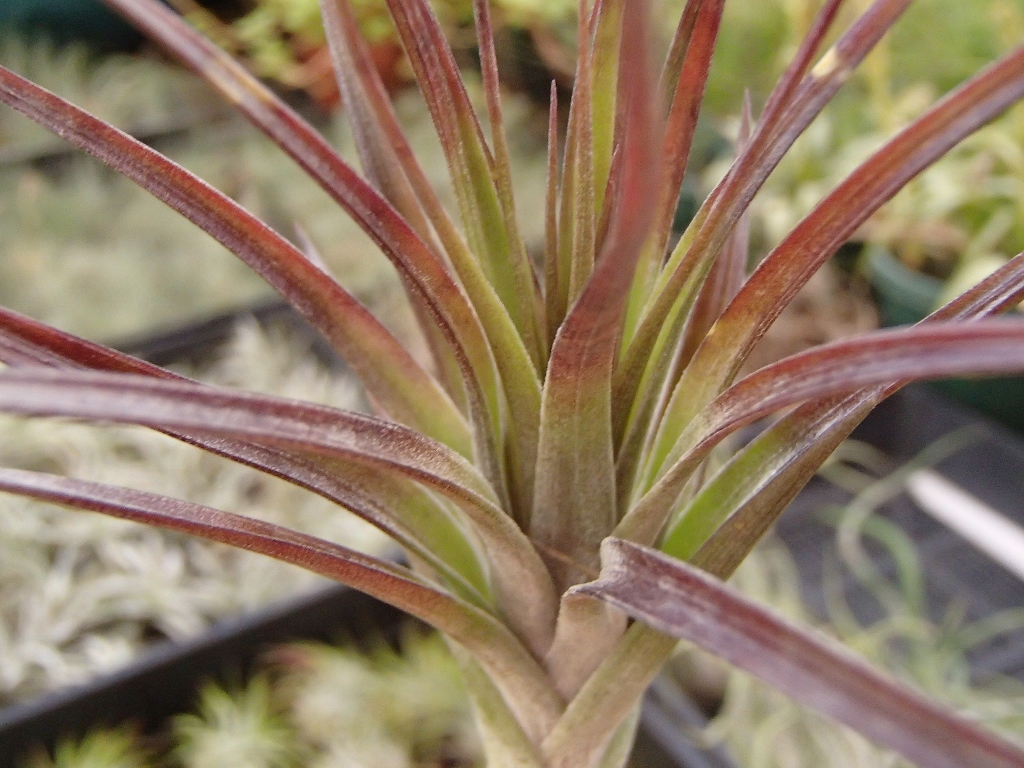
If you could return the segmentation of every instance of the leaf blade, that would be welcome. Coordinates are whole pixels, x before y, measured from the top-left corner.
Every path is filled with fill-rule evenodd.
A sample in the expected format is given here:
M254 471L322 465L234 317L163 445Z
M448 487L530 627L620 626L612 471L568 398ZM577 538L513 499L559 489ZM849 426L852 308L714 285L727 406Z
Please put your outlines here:
M649 219L650 209L643 202L642 191L657 172L651 139L655 117L652 77L644 43L647 6L644 2L625 19L620 68L620 103L627 116L623 140L623 193L595 271L559 331L552 350L544 386L534 514L529 533L546 547L560 552L586 567L596 566L598 542L610 531L616 518L611 423L611 373L628 286L622 275L632 274ZM575 577L554 564L566 586Z
M244 441L262 448L278 449L329 474L341 474L359 486L361 466L412 480L450 500L463 512L494 562L495 589L509 621L542 655L547 646L557 602L548 574L528 538L497 505L493 490L471 464L445 446L399 425L369 417L320 406L247 393L234 392L203 385L102 372L22 368L0 372L0 410L29 415L54 415L137 424L194 437Z
M283 238L217 190L134 139L4 68L0 68L0 99L128 177L199 226L257 271L324 335L351 365L372 395L395 417L462 450L468 449L468 433L461 415L434 379L426 373L397 340L357 300Z
M696 411L712 400L729 383L750 350L798 289L868 216L896 193L907 181L944 154L951 147L1024 96L1024 46L969 81L928 110L839 185L809 214L757 268L702 344L678 384L660 430L648 472L649 481L656 476L676 438Z
M961 375L1009 373L1024 370L1024 323L1013 320L991 320L968 323L933 323L872 333L828 344L792 356L758 370L724 392L694 419L680 437L668 469L651 490L640 499L617 529L617 535L650 545L665 522L691 474L723 438L742 426L781 409L809 401L834 401L863 388L886 387L893 382ZM698 514L696 505L692 505L666 536L664 545L673 555L688 560L725 519ZM725 483L724 492L734 495L744 483Z
M935 703L905 685L892 681L867 663L822 637L785 621L707 574L658 552L612 538L604 546L605 567L601 580L578 588L580 592L605 600L661 631L695 643L761 679L795 699L855 729L876 742L894 749L917 764L931 768L952 768L965 765L1024 766L1024 752L1007 741Z
M471 455L467 445L471 440L496 487L504 489L501 396L495 365L474 312L438 257L382 195L356 174L319 133L220 49L197 33L157 0L104 0L207 81L284 150L342 206L380 248L429 309L443 340L449 344L465 384L473 430L460 433L464 455ZM418 194L453 254L460 253L461 239L452 229L402 140L392 144ZM530 382L526 366L516 366L520 388L511 390L517 396L511 400L523 424L535 424L539 414L539 382ZM381 105L379 90L364 79L365 91L385 132L395 135L390 112ZM490 331L499 342L508 338L507 317L496 311ZM525 350L513 344L499 348L517 362ZM492 297L484 291L481 312L493 308ZM535 391L537 404L531 420L529 395ZM442 408L433 414L438 423L446 410ZM508 358L498 355L499 364ZM452 403L448 410L459 411Z
M902 386L900 382L891 385L869 388L837 400L814 401L803 405L771 427L733 459L707 487L711 495L716 494L715 486L730 489L709 501L699 496L693 503L720 507L703 513L726 521L701 547L692 561L722 578L729 576L837 445L850 434L871 409ZM967 321L1005 311L1017 305L1024 295L1024 254L1019 254L979 284L936 311L922 323Z
M428 222L433 226L455 275L436 275L433 279L438 286L434 299L426 302L425 322L446 317L448 329L439 329L443 340L457 333L464 348L474 351L471 360L484 391L498 391L498 384L487 370L495 365L511 412L506 424L516 449L509 455L513 508L528 507L533 475L522 468L532 468L540 406L540 385L536 360L532 359L510 316L435 193L413 155L357 27L350 3L345 0L321 0L322 11L337 75L365 169L383 193L413 223L424 244L434 243ZM457 350L439 350L443 371L448 357L452 354L465 379L465 365ZM495 352L489 357L481 347L485 337ZM423 265L428 258L414 254L413 262ZM489 407L494 411L498 406L492 401ZM433 336L428 325L428 339Z
M482 130L464 87L453 56L436 18L425 0L387 0L390 11L438 132L448 163L470 245L516 326L529 353L539 368L541 338L537 308L539 300L538 284L514 219L514 212L507 209L495 183L494 159L484 139Z
M390 604L434 626L460 643L492 674L512 708L533 733L545 732L561 709L560 699L552 690L539 666L504 626L488 614L436 588L403 567L280 526L154 494L22 470L0 469L0 490L145 523L236 546L300 566L350 586Z

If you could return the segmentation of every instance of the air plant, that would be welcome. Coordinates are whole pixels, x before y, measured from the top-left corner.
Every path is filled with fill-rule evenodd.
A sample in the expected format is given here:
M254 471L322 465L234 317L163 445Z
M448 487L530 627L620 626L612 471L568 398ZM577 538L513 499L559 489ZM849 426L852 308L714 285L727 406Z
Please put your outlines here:
M40 753L29 758L25 768L149 768L156 765L156 761L149 755L147 750L139 745L137 734L130 730L121 728L97 731L89 734L78 741L66 740L58 744L52 759L47 755Z
M296 763L293 731L281 713L275 710L269 681L263 677L256 677L242 690L232 693L210 683L201 690L198 713L182 715L175 719L174 732L177 743L175 755L186 768L213 768L229 764L247 768L288 768Z
M669 249L669 230L722 13L723 0L688 1L660 72L654 64L647 4L641 0L581 3L578 63L563 156L558 155L557 91L552 91L546 249L539 265L526 252L516 221L488 5L475 3L490 141L470 105L453 57L425 0L389 0L389 9L443 144L457 198L461 228L437 200L403 138L345 0L323 0L322 9L340 86L360 149L365 178L343 162L324 139L237 65L155 0L108 0L203 76L306 169L371 236L400 272L433 358L419 362L324 269L313 248L298 249L217 191L141 144L6 70L0 72L0 98L144 186L234 251L295 305L346 358L380 412L374 417L201 385L7 312L2 313L0 408L11 412L142 424L300 484L371 520L407 550L409 568L272 525L154 494L15 469L0 471L0 488L216 539L302 565L387 601L441 630L455 649L475 710L490 767L571 768L622 766L632 741L641 693L682 636L924 766L1024 766L1022 750L750 602L723 584L807 479L869 409L910 379L1024 369L1024 324L985 318L1018 302L1024 292L1024 253L919 325L824 345L735 379L752 347L803 283L863 221L924 167L1024 96L1024 46L979 73L900 132L838 186L747 276L744 212L765 178L911 0L877 0L822 53L842 0L827 0L756 120L748 105L737 158L679 241ZM707 462L714 447L739 427L779 410L784 415L715 472Z

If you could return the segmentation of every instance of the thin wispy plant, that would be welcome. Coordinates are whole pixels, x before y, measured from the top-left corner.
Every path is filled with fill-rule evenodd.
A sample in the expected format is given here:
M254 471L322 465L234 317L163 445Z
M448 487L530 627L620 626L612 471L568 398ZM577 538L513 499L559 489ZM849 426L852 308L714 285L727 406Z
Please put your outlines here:
M387 601L441 630L453 645L472 698L490 767L615 768L629 755L641 694L680 637L689 639L923 766L1024 766L1020 748L878 673L822 638L780 620L723 584L818 466L873 406L911 379L1024 370L1024 323L988 317L1012 306L1024 295L1024 254L917 326L837 342L785 359L737 380L749 352L797 291L855 229L923 168L1024 96L1024 47L989 66L910 124L838 186L748 275L746 210L766 177L912 0L877 0L846 30L832 30L842 0L827 0L759 115L747 105L736 160L676 244L669 235L723 10L723 0L688 0L664 61L655 61L650 9L644 0L599 0L580 4L577 72L564 137L552 88L546 243L541 259L531 259L517 223L488 5L474 4L487 117L477 116L427 0L387 0L447 159L458 209L445 210L411 152L357 30L349 0L323 0L322 10L341 91L360 151L360 174L300 117L156 0L107 0L220 92L299 163L375 241L400 273L432 357L419 361L330 275L310 248L300 250L217 191L147 147L7 70L0 70L0 99L132 179L201 227L255 269L323 333L360 378L377 411L376 417L201 385L8 312L0 313L0 410L145 425L292 481L364 516L404 546L411 567L375 559L293 531L153 494L14 469L0 471L1 489L227 542L301 565ZM737 429L773 412L782 416L715 472L707 461L715 446Z

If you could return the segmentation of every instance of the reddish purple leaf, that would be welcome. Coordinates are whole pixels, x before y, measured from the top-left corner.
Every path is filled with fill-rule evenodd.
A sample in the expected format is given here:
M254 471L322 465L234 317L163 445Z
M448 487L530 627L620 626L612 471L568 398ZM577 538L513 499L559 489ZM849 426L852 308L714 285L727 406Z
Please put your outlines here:
M1009 373L1024 370L1024 322L1012 320L988 320L971 323L935 323L874 333L829 344L792 356L755 372L722 394L691 421L668 457L669 468L627 514L615 534L646 544L653 543L692 473L723 438L740 427L775 411L809 400L833 398L870 386L906 380L960 375ZM673 533L676 541L685 540L687 545L671 544L673 554L688 558L725 520L699 514L690 509Z
M900 388L904 382L860 390L852 395L808 402L772 426L736 456L704 487L674 531L668 533L661 546L675 556L688 557L700 535L687 535L685 529L691 510L695 519L724 521L692 558L691 562L724 579L730 575L831 453L873 407ZM959 298L934 313L926 322L968 320L1011 309L1024 297L1024 254L1021 254Z
M438 628L468 650L501 687L511 707L534 736L547 731L559 715L563 705L540 666L501 622L490 614L439 589L405 568L284 527L163 496L51 475L0 468L0 490L177 531L257 552L339 581L394 606Z
M798 55L776 87L768 102L774 111L765 111L750 141L723 180L709 196L663 269L635 332L615 373L616 402L632 404L640 387L658 389L667 375L694 299L711 266L760 187L777 164L871 48L907 7L912 0L878 0L834 46L843 56L828 53L822 58L843 66L807 71L838 9L839 1L831 0L823 6ZM807 83L811 93L796 109L792 107Z
M548 575L533 546L511 519L495 504L494 492L471 464L444 446L400 425L327 407L252 394L235 392L183 381L166 381L129 375L84 371L23 368L0 372L0 410L33 415L55 415L138 424L182 434L190 438L238 441L282 452L296 462L323 473L339 475L339 484L359 490L373 487L374 478L393 475L414 481L451 500L464 514L484 543L494 567L495 590L517 629L540 649L550 640L557 600ZM237 442L219 450L223 454L241 450ZM370 467L371 475L361 474L362 467ZM267 461L265 452L255 457Z
M440 573L455 576L438 555L457 542L458 534L445 528L434 515L426 527L415 511L421 509L413 489L394 478L389 481L380 472L364 467L359 470L359 487L353 484L351 472L325 471L324 467L284 451L248 442L218 438L202 437L172 430L161 430L166 434L206 450L250 466L308 489L348 509L387 533L406 549L434 565ZM81 368L142 375L200 385L164 369L62 332L0 307L0 361L15 366L39 364L61 368ZM375 494L367 493L367 484L375 485ZM394 497L397 492L403 497L400 504ZM438 509L436 514L443 516L445 511Z
M944 154L947 150L1024 96L1024 48L1020 48L955 91L904 130L829 194L758 267L702 344L678 384L660 430L649 467L648 478L657 473L676 438L695 413L714 398L730 382L758 339L798 290L859 225L913 177Z
M388 0L388 6L431 114L445 153L469 242L521 336L525 347L538 365L541 359L539 318L536 310L540 299L539 285L521 239L510 200L504 198L496 185L495 160L487 145L450 48L438 22L426 0Z
M725 5L725 0L690 0L681 19L677 40L688 27L685 52L678 75L674 80L667 122L662 143L661 158L667 169L663 177L652 229L653 239L647 246L660 263L666 249L692 143ZM691 6L698 6L694 12Z
M426 306L460 369L467 393L474 430L475 448L493 483L504 493L503 451L498 447L502 439L500 419L500 389L484 333L460 286L455 283L438 257L386 200L342 160L324 138L221 50L193 30L157 0L105 0L209 82L297 161L352 217L391 260L406 283ZM456 407L450 402L435 410L423 402L435 421L417 427L452 444L451 437L438 429ZM410 181L417 186L421 201L430 209L430 196L424 193L429 186L409 157L403 161ZM455 248L462 240L446 226L444 217L434 216L440 235L452 235L445 243ZM463 431L457 448L470 456L469 433ZM380 109L378 90L363 80L367 97L377 96L376 108ZM376 112L387 132L389 123L386 114ZM392 142L402 160L403 141ZM431 379L431 386L442 393L444 389ZM416 377L405 377L414 390ZM400 413L390 414L408 424ZM451 425L461 423L456 416ZM364 371L353 365L362 377Z
M623 192L601 255L591 279L559 331L554 344L545 381L534 510L529 533L545 547L561 552L586 567L596 565L597 543L610 532L616 518L611 423L611 373L629 281L652 214L643 193L657 173L654 136L656 113L651 69L645 37L647 3L641 3L625 16L620 61L620 104L625 111L626 126L623 138ZM578 581L581 575L556 564L564 585Z
M604 566L600 580L575 589L606 601L660 631L694 643L759 678L802 703L849 726L925 768L959 768L975 766L1007 768L1024 766L1024 752L1013 744L941 706L903 684L891 680L835 642L790 623L698 569L662 554L621 540L609 539L602 548Z
M468 436L462 417L438 384L369 311L290 243L217 190L143 144L7 70L0 67L0 99L139 184L208 233L257 271L331 341L340 354L350 363L374 399L393 417L443 440L459 450L469 451Z

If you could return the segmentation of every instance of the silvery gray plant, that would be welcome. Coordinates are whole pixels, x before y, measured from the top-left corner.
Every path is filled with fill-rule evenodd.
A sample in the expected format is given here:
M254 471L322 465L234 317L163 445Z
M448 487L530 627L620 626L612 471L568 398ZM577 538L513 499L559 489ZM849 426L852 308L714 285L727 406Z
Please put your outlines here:
M141 424L295 482L372 521L406 549L408 568L293 531L158 495L33 472L0 470L0 489L209 537L301 565L389 602L441 630L457 653L492 768L617 768L630 752L641 694L682 636L924 766L1023 766L1023 751L740 596L723 584L815 470L872 407L911 379L1024 370L1024 323L988 317L1018 304L1024 291L1024 254L914 327L870 334L812 349L737 378L752 348L800 287L865 220L922 169L1024 96L1024 46L991 65L918 117L830 192L748 276L746 210L765 178L912 0L877 0L823 52L843 0L827 0L756 119L748 106L736 159L678 242L669 246L672 220L722 15L723 0L688 0L663 63L654 62L650 13L645 0L599 0L580 4L577 70L562 153L556 91L552 89L545 250L539 261L527 254L516 216L489 9L483 0L474 4L490 137L473 109L452 55L426 0L387 0L390 12L441 140L458 202L455 216L443 207L406 143L346 0L323 0L325 27L364 171L357 174L309 124L156 0L108 1L207 80L300 164L372 238L399 271L432 356L419 361L320 264L220 193L145 146L7 70L0 70L0 99L127 175L201 227L254 268L329 340L360 378L379 415L374 417L204 386L5 311L0 322L0 409L19 413ZM778 411L784 415L716 471L706 462L715 446L742 426Z

